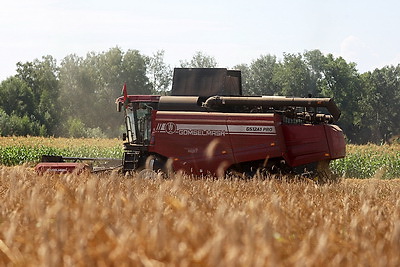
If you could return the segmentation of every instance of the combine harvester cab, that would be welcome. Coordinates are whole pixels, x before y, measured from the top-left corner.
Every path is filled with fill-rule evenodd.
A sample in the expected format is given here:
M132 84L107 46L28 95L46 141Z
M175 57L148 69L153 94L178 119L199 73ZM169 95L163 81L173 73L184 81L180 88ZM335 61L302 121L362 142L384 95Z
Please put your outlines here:
M240 72L223 69L175 69L172 92L172 96L136 95L128 95L124 85L124 96L116 100L118 111L125 112L125 122L123 172L147 170L182 171L188 174L224 176L228 172L238 172L253 175L257 172L295 174L307 175L321 180L334 179L329 170L329 161L345 157L345 142L342 130L332 123L340 118L340 111L331 98L303 98L267 96L242 96Z

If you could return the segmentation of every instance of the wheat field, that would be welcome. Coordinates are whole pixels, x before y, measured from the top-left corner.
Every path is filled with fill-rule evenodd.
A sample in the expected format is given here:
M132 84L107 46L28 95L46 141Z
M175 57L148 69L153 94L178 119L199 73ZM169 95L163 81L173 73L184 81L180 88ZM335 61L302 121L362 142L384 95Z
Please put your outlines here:
M386 180L370 179L364 180L346 179L337 184L320 186L302 181L287 181L280 179L229 180L199 179L178 174L168 179L141 179L135 176L125 177L115 173L96 175L88 173L79 176L72 174L37 176L29 166L1 167L0 174L0 266L7 266L400 266L400 179Z

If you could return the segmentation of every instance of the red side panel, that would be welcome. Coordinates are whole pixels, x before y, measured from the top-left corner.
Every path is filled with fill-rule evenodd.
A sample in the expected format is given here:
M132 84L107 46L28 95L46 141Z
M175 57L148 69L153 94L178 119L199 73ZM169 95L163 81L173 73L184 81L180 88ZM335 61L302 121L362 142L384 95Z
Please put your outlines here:
M178 112L168 111L158 111L153 126L154 140L149 148L150 152L157 153L173 160L173 166L175 170L183 170L188 173L199 174L223 174L226 168L233 164L234 160L226 123L226 115L219 113Z
M339 127L331 125L282 125L280 116L275 114L254 114L218 113L167 111L153 111L154 119L152 123L152 139L149 151L171 159L174 170L182 170L188 173L199 174L222 174L231 165L238 163L284 157L290 166L297 166L323 160L344 157L345 153L345 146L343 134Z
M238 163L250 161L263 160L271 158L281 157L284 149L284 142L283 142L279 116L275 114L243 114L233 115L231 114L228 119L227 124L236 164Z
M46 172L57 173L70 173L75 172L79 174L80 173L85 170L87 166L86 164L80 163L74 163L64 162L60 163L56 162L43 162L36 165L35 170L38 173L42 174Z
M282 157L282 152L285 148L281 126L280 117L275 114L250 114L216 113L182 112L157 111L153 125L153 140L148 150L172 159L174 170L183 170L188 173L199 174L222 174L227 168L236 163L267 159L268 158Z
M346 146L343 132L338 126L334 125L325 125L325 129L329 147L330 149L330 153L331 159L336 159L345 157L346 153Z
M327 159L334 159L346 156L345 155L345 143L343 134L339 127L332 125L282 125L282 127L287 149L285 154L285 158L291 166L297 166Z

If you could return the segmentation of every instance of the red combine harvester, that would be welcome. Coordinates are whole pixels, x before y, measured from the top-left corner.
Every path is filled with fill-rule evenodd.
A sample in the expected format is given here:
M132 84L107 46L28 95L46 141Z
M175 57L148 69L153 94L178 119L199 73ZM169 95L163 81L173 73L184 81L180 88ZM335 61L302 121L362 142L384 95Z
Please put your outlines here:
M121 165L124 173L134 171L182 171L188 174L223 176L228 173L244 173L250 177L258 172L304 175L322 181L336 179L329 169L329 161L345 157L345 140L342 130L332 123L339 119L340 111L331 98L305 98L274 96L242 96L241 77L240 71L221 69L175 69L171 96L147 95L128 95L125 84L123 90L124 95L116 100L117 110L124 112L126 131L123 136L124 144L124 153L122 161L117 159L117 165ZM38 164L36 168L38 172L50 171L61 172L80 171L88 166L77 163L73 166L67 160L97 160L95 159L64 158L57 156L45 156L43 162Z
M304 98L273 96L242 96L241 79L240 72L223 69L175 69L171 96L141 95L127 95L124 85L124 96L116 99L117 109L125 113L126 132L123 137L124 141L124 154L122 164L123 172L146 170L150 169L154 171L181 170L188 174L224 176L228 172L236 172L245 173L251 176L257 172L293 174L307 175L317 179L333 179L329 167L329 161L345 157L345 140L342 130L332 123L340 118L340 112L332 98Z

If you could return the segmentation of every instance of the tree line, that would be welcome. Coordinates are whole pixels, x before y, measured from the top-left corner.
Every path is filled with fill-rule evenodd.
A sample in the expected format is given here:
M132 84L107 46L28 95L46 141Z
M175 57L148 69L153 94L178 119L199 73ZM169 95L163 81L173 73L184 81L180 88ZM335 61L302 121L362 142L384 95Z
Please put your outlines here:
M0 83L0 135L23 135L79 137L118 137L123 131L123 116L115 111L115 99L120 96L123 83L126 82L129 94L156 94L167 95L171 88L173 69L164 61L164 51L158 51L149 57L136 50L122 51L119 46L100 53L91 52L83 57L72 54L67 56L58 64L52 56L45 56L31 62L17 63L16 75L10 77ZM341 57L335 57L331 54L324 55L319 49L296 54L284 53L282 58L278 59L275 55L262 55L248 64L240 64L229 68L241 70L242 74L243 91L245 95L265 95L333 97L343 113L338 124L344 131L349 143L381 143L393 141L400 133L399 125L400 121L399 103L400 97L400 66L388 66L360 74L355 63L347 62ZM181 61L179 67L218 67L215 58L197 51L191 59Z

